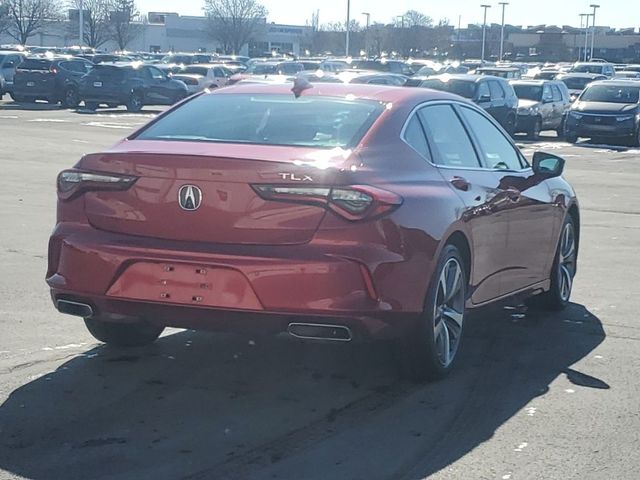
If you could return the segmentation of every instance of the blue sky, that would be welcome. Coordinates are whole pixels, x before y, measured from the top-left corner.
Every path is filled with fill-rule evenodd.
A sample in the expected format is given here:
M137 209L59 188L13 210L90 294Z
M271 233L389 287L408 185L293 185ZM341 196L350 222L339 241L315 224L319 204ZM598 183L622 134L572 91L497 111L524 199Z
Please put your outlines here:
M459 15L462 15L462 24L482 23L482 10L479 5L485 3L493 5L488 14L488 22L500 23L501 9L497 1L467 0L399 0L394 2L387 0L351 0L351 10L354 17L364 24L365 20L361 13L366 11L371 13L371 21L390 22L393 17L411 9L419 10L436 19L449 18L452 24L457 25ZM566 24L579 25L578 14L590 11L589 4L594 2L587 0L512 0L506 11L507 23L518 25L535 25L544 23L561 25ZM306 20L310 19L313 11L320 9L320 23L343 20L346 14L346 0L262 0L269 11L269 20L279 23L304 24ZM600 6L596 19L598 25L607 25L617 27L640 27L640 0L599 0ZM156 11L175 12L185 15L198 15L202 13L203 0L183 0L177 3L173 0L137 0L141 12Z

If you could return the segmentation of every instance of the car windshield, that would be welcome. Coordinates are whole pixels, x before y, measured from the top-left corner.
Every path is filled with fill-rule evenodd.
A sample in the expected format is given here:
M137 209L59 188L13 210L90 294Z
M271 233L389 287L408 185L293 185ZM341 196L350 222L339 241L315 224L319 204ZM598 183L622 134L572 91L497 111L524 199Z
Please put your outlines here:
M334 97L302 97L297 99L292 95L212 94L195 98L163 117L139 134L136 138L146 140L173 140L296 146L326 148L351 147L359 141L383 110L383 105L379 102L364 100L350 100ZM226 115L211 115L222 110Z
M565 78L561 80L566 85L568 89L575 90L583 90L588 84L593 82L594 80L590 78L570 77L569 78Z
M538 101L542 99L542 87L535 85L514 84L513 87L516 93L516 96L520 99L522 99Z
M164 64L181 63L187 64L190 63L190 58L189 56L181 55L167 55L159 62Z
M181 73L199 75L206 76L208 72L208 69L204 67L188 67L181 71Z
M473 98L476 90L475 83L470 81L460 80L452 80L444 81L437 79L425 80L421 85L423 87L444 91L456 94L469 99Z
M585 90L580 99L581 101L614 103L627 104L635 104L639 102L640 98L640 87L628 86L604 85L594 85Z
M247 69L245 73L252 74L262 75L271 74L277 74L277 66L273 64L254 64Z
M573 68L572 70L573 72L584 73L591 73L598 74L602 73L602 69L603 69L602 65L598 65L596 64L594 65L579 65Z

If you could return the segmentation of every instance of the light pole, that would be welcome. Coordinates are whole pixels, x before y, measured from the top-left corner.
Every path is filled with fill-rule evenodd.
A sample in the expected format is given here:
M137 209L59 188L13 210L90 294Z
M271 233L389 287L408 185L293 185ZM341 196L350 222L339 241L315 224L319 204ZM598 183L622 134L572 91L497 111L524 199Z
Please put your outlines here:
M586 18L585 31L585 37L584 58L584 62L588 61L587 60L588 48L588 43L589 33L588 35L589 29L589 19L591 16L591 14L585 14Z
M485 54L486 34L486 30L487 12L488 8L491 8L491 5L484 5L484 4L480 7L484 9L483 31L482 29L482 45L481 62L484 62L485 58Z
M366 29L368 30L370 26L370 13L368 12L362 12L362 15L366 16Z
M580 29L585 28L584 25L584 20L586 16L588 20L589 14L579 14L580 18ZM580 45L578 45L578 60L576 61L580 61L582 57L582 51Z
M345 54L347 58L349 56L350 38L350 0L347 0L347 7L346 28L346 41Z
M590 59L593 60L594 46L596 31L596 12L597 8L600 8L600 5L595 4L591 4L590 7L593 8L593 19L592 26L593 30L591 42L591 52Z
M79 46L82 47L84 43L83 32L84 28L83 9L83 0L80 0L79 3ZM79 53L82 53L82 49L81 52Z
M504 52L504 38L505 16L505 7L510 4L507 2L498 2L500 3L498 4L502 6L502 17L501 32L500 53L500 61L503 61L504 57L503 58Z

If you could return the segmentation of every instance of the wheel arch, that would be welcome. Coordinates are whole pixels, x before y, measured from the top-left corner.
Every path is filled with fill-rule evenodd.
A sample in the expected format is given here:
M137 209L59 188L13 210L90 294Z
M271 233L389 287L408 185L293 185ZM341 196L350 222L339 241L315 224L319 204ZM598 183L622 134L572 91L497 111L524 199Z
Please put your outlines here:
M578 206L574 203L568 208L567 215L571 217L573 221L576 235L576 250L579 251L580 241L580 214Z
M470 285L473 266L473 261L470 242L465 234L461 230L457 230L452 232L443 243L443 248L447 245L453 245L458 249L463 258L465 271L467 277L467 281Z

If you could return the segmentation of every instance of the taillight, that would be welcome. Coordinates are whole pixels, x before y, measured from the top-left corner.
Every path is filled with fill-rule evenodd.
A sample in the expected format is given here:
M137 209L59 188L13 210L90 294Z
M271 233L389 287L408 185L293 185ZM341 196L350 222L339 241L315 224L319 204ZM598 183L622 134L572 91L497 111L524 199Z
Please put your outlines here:
M75 170L65 170L58 175L57 182L57 188L59 199L67 200L88 191L107 190L127 190L137 179L137 177L120 175L86 172Z
M390 212L402 204L402 198L394 193L374 187L363 185L358 185L334 187L303 187L283 185L252 185L260 197L269 200L302 203L324 206L347 220L354 221L373 218Z

